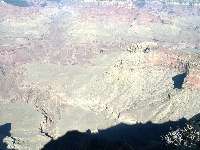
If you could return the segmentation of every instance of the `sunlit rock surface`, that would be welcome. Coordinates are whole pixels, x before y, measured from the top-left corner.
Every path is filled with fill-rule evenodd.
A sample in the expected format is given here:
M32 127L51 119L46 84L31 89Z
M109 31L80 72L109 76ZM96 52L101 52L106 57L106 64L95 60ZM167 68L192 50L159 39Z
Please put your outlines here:
M170 120L176 120L184 117L189 118L198 113L200 108L200 62L200 33L200 27L199 6L175 5L171 6L160 3L155 8L155 3L149 3L140 8L132 3L127 2L114 4L110 3L82 2L69 4L64 2L56 3L52 2L42 7L36 0L34 5L26 7L15 6L1 1L0 7L0 124L11 123L11 136L5 138L8 148L23 149L39 149L52 138L58 137L70 130L76 129L82 131L89 129L94 133L122 122L130 124L149 121L160 123Z

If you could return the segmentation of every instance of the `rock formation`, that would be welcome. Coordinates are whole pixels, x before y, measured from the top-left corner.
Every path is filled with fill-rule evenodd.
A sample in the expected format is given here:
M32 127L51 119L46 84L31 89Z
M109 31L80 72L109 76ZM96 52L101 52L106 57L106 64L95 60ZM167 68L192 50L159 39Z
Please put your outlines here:
M199 113L200 103L199 99L200 81L199 27L200 19L198 14L199 6L190 9L180 5L176 5L172 8L168 7L164 9L161 3L156 7L154 2L149 2L147 6L141 8L124 5L100 5L85 2L71 5L64 5L60 6L49 4L43 7L19 7L4 3L0 3L0 114L0 125L11 123L10 135L3 139L10 149L39 149L50 140L58 138L70 130L86 131L90 129L92 133L98 133L98 131L121 123L132 124L139 122L145 123L149 121L156 123L162 123L170 120L174 121L184 117L187 119Z

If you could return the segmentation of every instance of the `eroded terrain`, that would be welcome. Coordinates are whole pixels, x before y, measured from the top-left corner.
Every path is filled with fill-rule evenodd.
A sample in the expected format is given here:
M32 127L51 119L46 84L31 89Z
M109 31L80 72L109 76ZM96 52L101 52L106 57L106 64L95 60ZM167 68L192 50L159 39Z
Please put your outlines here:
M0 2L0 124L11 123L11 137L7 137L3 140L8 144L8 148L21 149L39 149L52 138L56 138L71 130L85 131L89 129L93 132L122 123L133 124L137 122L148 122L160 123L170 120L177 120L183 117L189 118L198 113L200 108L200 36L200 9L198 5L191 7L182 5L166 6L151 3L141 8L126 3L121 5L108 5L92 3L82 3L74 5L56 5L50 4L44 7L20 7L10 5L4 2Z

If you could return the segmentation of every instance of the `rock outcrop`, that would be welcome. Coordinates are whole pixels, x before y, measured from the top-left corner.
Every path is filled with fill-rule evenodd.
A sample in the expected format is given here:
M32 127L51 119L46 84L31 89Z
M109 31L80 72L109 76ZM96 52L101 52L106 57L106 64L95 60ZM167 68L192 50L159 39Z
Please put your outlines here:
M197 13L198 7L194 7L189 12L179 5L173 8L173 14L169 8L163 9L155 7L150 8L151 3L141 9L134 7L112 5L104 6L86 3L74 5L66 5L60 6L49 5L42 7L21 8L0 2L0 117L0 124L11 123L10 135L4 139L9 148L20 149L40 149L49 140L55 139L70 130L80 130L84 132L88 129L93 133L98 133L98 131L121 123L134 124L138 122L144 123L150 121L157 123L162 123L171 120L177 120L184 117L188 119L199 112L200 104L199 98L200 80L200 57L198 44L200 40L198 29L200 19Z

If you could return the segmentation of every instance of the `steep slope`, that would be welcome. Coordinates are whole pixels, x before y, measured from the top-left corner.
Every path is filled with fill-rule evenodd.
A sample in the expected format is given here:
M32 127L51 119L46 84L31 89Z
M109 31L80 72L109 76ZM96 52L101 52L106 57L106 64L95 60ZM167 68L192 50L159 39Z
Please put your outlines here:
M199 46L199 25L200 21L198 13L199 7L194 7L190 11L179 5L173 8L173 13L171 8L162 9L150 4L143 8L108 5L100 5L85 3L81 5L67 5L59 6L49 5L42 7L21 8L1 3L0 8L0 104L1 111L0 124L11 123L11 137L6 137L8 146L21 147L18 149L39 149L41 145L51 139L62 135L67 131L75 129L83 131L89 129L93 132L121 123L151 122L158 123L165 122L169 120L177 120L183 117L189 118L199 112L200 67ZM26 142L23 133L30 132L34 134L28 134ZM33 124L27 123L32 116L32 120ZM21 128L22 121L26 125Z

